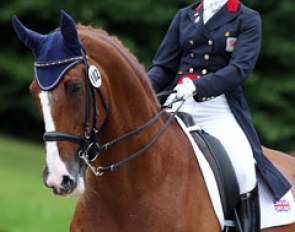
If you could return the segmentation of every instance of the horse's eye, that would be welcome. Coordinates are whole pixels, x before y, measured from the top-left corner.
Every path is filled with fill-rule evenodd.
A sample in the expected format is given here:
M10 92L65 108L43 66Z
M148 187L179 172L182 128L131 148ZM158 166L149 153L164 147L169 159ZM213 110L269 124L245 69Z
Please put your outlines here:
M82 83L79 81L69 81L65 83L65 89L67 96L72 97L77 97L81 95L82 91Z

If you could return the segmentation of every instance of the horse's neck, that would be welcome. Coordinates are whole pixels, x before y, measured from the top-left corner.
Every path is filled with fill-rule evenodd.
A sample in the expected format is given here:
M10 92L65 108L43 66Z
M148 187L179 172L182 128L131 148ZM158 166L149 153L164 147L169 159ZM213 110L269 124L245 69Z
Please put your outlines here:
M156 151L157 147L167 147L166 141L163 144L163 139L159 139L156 145L149 149L138 157L126 163L113 172L107 173L102 177L94 177L90 172L88 178L87 193L90 194L86 198L90 199L93 197L97 199L97 196L90 195L94 192L99 193L101 197L102 202L107 199L113 199L115 202L118 198L118 193L123 193L128 198L135 199L146 192L148 192L146 188L150 190L154 189L159 184L154 177L163 173L161 169L166 158L165 154L160 154ZM155 116L156 110L151 107L147 107L146 103L140 101L140 96L132 96L133 101L128 102L128 106L125 102L118 102L110 107L105 124L100 131L101 135L100 142L105 143L117 138L133 130L142 126ZM122 141L116 144L107 151L103 152L98 158L97 166L107 166L115 163L133 154L141 149L149 143L158 132L163 125L165 116L162 117L149 127L138 134ZM117 208L126 208L126 201L118 200ZM125 108L118 107L126 104Z
M123 67L117 66L117 73L121 73L119 77L115 77L111 70L108 74L109 78L107 82L108 94L108 104L109 110L107 114L105 122L100 132L100 142L105 143L111 141L136 129L141 127L148 122L160 112L160 108L155 98L151 93L151 88L145 80L139 79L144 77L129 76L135 73L127 70ZM141 149L150 142L164 124L166 120L164 120L166 116L162 117L149 127L145 129L138 134L122 141L112 147L109 151L105 152L101 155L101 165L110 165L123 159ZM116 173L126 172L133 173L137 176L133 181L132 176L127 179L131 182L137 181L154 172L157 165L153 165L160 160L158 156L157 161L155 161L151 149L150 149L138 158L127 163L119 170L106 175L116 175ZM123 174L118 178L125 178ZM144 172L139 171L145 168ZM159 143L157 146L161 146Z
M128 133L142 127L160 112L160 108L156 105L142 92L138 91L138 88L131 88L129 83L129 88L126 86L120 86L126 94L121 94L124 96L114 96L110 101L110 108L106 119L106 123L101 130L100 142L105 143L111 141ZM164 124L164 118L163 116L155 122L151 124L140 132L139 133L121 141L103 155L102 161L104 165L113 163L123 159L141 149L151 141L156 135ZM152 158L145 154L138 159L144 159L144 164L149 165L149 162L153 162ZM127 168L135 169L132 164L137 161L129 161L131 162L126 164ZM117 93L119 92L113 88L113 92ZM149 149L146 153L150 153ZM143 163L141 160L139 164Z
M111 200L117 202L118 211L127 202L118 198L118 194L123 193L126 198L135 200L142 197L146 194L153 196L161 195L164 200L167 194L182 185L182 178L188 176L187 166L192 166L191 159L194 157L189 155L192 151L187 140L176 124L176 122L173 122L155 144L140 156L126 163L113 172L107 173L102 177L96 177L90 172L88 178L87 190L85 199L95 199L95 202L102 205ZM109 109L104 124L101 129L99 141L102 143L108 142L133 130L142 126L160 111L160 107L157 103L155 97L152 93L151 86L145 78L142 70L133 64L134 60L128 58L124 51L112 45L110 41L105 38L104 39L109 44L116 48L111 51L112 56L96 61L102 67L108 67L107 70L102 70L104 74L103 87L107 89L108 94L107 101ZM141 149L148 144L159 131L167 120L168 115L164 115L159 119L153 125L135 136L124 140L115 145L109 150L102 153L94 164L96 166L107 166L115 163L133 154ZM94 53L92 57L108 47L98 45L88 50ZM110 68L109 61L115 62L111 65L117 68Z

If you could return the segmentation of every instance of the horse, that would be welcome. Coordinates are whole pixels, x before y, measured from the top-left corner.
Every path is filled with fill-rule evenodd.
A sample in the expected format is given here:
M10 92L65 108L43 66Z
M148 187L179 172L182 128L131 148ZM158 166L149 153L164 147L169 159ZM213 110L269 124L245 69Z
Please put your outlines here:
M194 152L186 136L170 113L162 110L145 72L144 68L133 54L115 37L102 30L74 23L68 15L62 13L61 28L56 33L61 33L63 43L76 49L78 39L86 50L74 59L48 63L36 63L35 68L55 68L59 64L75 62L51 88L40 87L39 79L35 78L29 87L43 117L45 128L46 163L43 170L43 177L45 185L53 190L56 195L65 196L78 196L79 198L70 226L70 232L88 232L101 231L114 232L123 231L142 232L161 231L177 232L181 231L220 232L221 228L212 206L200 167L195 158ZM266 154L283 172L294 185L295 181L294 165L295 159L280 153L264 148ZM14 17L14 25L22 41L32 49L45 37L26 28ZM264 232L288 232L295 231L295 224L267 229ZM54 45L47 49L57 52Z

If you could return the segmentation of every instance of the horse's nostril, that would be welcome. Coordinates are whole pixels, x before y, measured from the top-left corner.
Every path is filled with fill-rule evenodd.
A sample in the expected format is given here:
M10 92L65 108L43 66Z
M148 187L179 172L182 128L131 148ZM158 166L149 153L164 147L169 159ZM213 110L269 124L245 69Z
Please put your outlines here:
M64 192L68 192L72 190L74 188L75 182L70 176L63 176L63 179L61 185L62 189Z

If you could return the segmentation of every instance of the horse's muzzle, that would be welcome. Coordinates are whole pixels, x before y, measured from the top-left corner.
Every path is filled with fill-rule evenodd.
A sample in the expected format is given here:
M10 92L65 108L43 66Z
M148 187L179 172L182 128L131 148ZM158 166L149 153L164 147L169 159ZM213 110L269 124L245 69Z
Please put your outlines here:
M77 181L75 180L70 176L66 175L62 176L60 181L53 181L48 179L48 174L49 173L45 172L43 174L43 181L46 187L51 188L55 196L56 195L69 195L76 189L77 185Z

